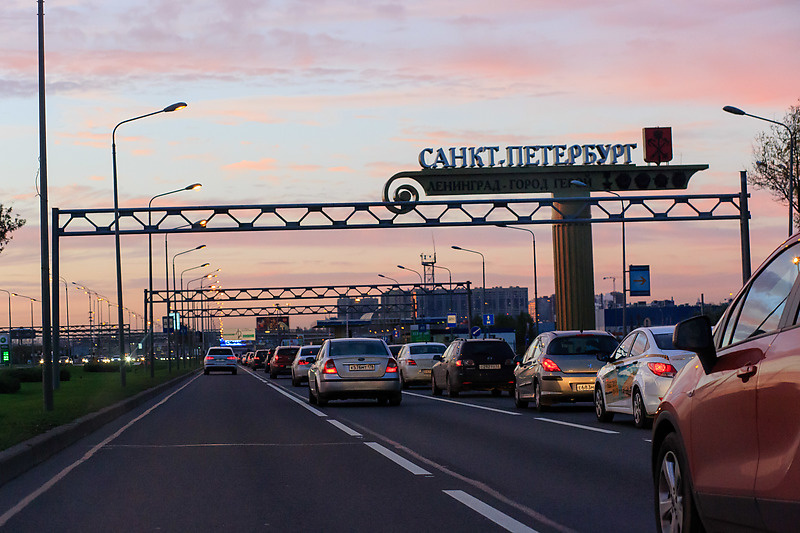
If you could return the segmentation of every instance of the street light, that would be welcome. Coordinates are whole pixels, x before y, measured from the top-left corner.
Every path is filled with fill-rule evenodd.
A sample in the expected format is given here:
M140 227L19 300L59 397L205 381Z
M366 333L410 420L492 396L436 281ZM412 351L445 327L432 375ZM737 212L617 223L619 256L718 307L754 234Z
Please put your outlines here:
M221 267L212 272L186 282L186 289L188 293L190 283L200 281L200 329L203 334L203 346L205 345L204 340L204 332L205 326L203 318L204 307L203 304L203 284L206 279L216 278L217 274L216 273L221 271ZM196 316L194 316L195 328L196 330L198 321ZM195 311L194 299L192 299L192 311Z
M498 224L497 227L523 231L530 233L532 240L533 273L534 304L535 314L535 336L538 336L540 327L538 307L538 287L537 272L536 249L536 241L534 232L530 229L506 225L504 224Z
M172 274L173 294L176 290L175 258L181 255L205 248L206 247L205 243L196 247L179 253L174 255L172 259ZM176 349L176 369L179 367L178 353ZM177 295L176 297L176 309L177 307ZM181 307L183 307L183 300L181 303ZM173 331L175 325L173 323ZM181 299L183 296L181 293ZM182 342L181 347L182 349ZM208 265L208 263L205 264Z
M613 191L607 190L602 191L613 195L620 199L621 207L621 213L620 211L621 225L622 253L622 275L623 286L622 329L622 335L626 335L627 322L626 318L627 300L627 292L626 247L625 218L625 206L623 197L619 194ZM588 187L587 184L579 180L571 180L571 184L581 187Z
M482 290L483 308L481 314L481 318L486 311L487 307L486 294L485 265L485 259L484 255L480 252L473 250L467 249L454 245L450 247L455 250L459 250L480 255L482 259L482 283L483 285ZM484 331L484 338L487 338L487 333L488 332ZM468 311L471 313L471 310Z
M397 268L410 271L413 272L418 275L421 284L424 284L423 279L421 274L417 271L413 269L406 267L402 265L397 265Z
M115 136L117 128L123 124L164 112L165 113L172 112L176 110L184 108L187 104L183 102L179 102L166 107L161 110L124 120L116 125L112 131L112 155L113 177L114 213L115 254L116 264L116 277L118 308L118 330L120 358L123 359L125 355L124 324L122 282L121 257L121 252L119 230L119 209L116 152ZM120 366L120 377L122 386L126 385L125 365L123 362Z
M153 302L152 299L153 286L152 247L152 233L148 233L148 250L149 254L148 258L149 274L149 290L150 298L149 309L145 310L150 318L150 325L148 332L150 341L149 346L150 374L152 379L154 376L154 366L155 361L154 348ZM163 193L155 196L151 198L148 204L148 210L152 207L152 202L157 198L168 195L190 190L194 190L203 186L199 183L194 183L183 188ZM152 231L152 212L148 211L148 230Z
M40 302L40 300L13 292L11 294L18 297L25 298L30 300L30 307L31 329L31 357L33 354L33 349L35 338L33 306L33 302ZM44 334L44 330L42 333L44 338L45 332Z
M751 114L733 106L724 106L723 111L739 116L747 116L781 126L786 128L789 133L790 138L789 155L789 169L788 192L789 208L788 233L790 237L793 233L793 212L794 190L794 153L796 142L796 132L787 124L763 117ZM798 190L798 202L800 206L800 190Z

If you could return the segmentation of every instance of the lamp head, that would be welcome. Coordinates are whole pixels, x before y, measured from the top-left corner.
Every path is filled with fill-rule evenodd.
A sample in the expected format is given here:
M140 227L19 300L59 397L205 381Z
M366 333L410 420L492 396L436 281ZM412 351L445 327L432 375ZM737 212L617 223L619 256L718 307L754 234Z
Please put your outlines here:
M397 268L401 269L405 269L406 268L402 265L397 265Z
M211 264L207 262L201 265L200 264L200 268L206 267L210 265Z
M204 228L207 226L208 220L206 219L204 219L192 224L193 227L200 227Z
M202 187L202 184L200 183L195 183L185 187L184 190L191 190L198 189Z
M198 246L194 249L197 250L207 247L205 246L207 245L203 244Z
M171 112L187 107L187 104L184 102L178 102L164 108L162 112Z
M745 111L733 106L723 106L723 111L727 112L732 114L741 116L746 114Z
M457 250L462 250L462 248L458 246L452 245L451 248Z

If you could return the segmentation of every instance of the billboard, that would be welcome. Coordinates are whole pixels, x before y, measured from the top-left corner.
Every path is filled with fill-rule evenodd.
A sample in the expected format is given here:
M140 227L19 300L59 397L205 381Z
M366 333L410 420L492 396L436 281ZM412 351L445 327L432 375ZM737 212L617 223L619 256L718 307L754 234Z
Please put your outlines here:
M256 331L260 333L265 333L277 331L284 331L289 329L289 316L268 316L266 317L256 317Z

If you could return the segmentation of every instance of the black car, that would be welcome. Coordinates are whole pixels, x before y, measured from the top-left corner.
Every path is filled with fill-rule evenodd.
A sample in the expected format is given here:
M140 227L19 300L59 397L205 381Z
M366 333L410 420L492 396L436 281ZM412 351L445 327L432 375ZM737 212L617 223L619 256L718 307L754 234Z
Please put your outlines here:
M250 362L251 368L255 370L260 368L264 368L267 359L269 354L269 350L264 349L260 349L255 351Z
M464 390L491 390L493 395L499 396L503 390L512 392L514 388L514 352L504 339L456 339L449 346L443 355L433 356L436 361L431 371L431 385L433 395L440 395L443 390L447 390L449 396L454 397Z

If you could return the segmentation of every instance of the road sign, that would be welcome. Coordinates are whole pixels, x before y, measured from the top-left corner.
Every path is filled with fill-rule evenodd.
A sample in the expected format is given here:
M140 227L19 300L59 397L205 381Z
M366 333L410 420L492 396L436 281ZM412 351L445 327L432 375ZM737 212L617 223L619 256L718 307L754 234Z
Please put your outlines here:
M453 314L448 314L447 317L447 325L448 327L457 325L457 315Z
M472 337L478 337L481 333L481 329L479 326L475 326L471 328L470 332Z
M492 314L484 314L483 317L483 325L487 326L491 326L494 325L494 315Z
M7 345L9 344L9 340L8 335L4 334L0 334L0 345Z
M649 265L629 265L629 294L632 296L650 296L650 276Z

